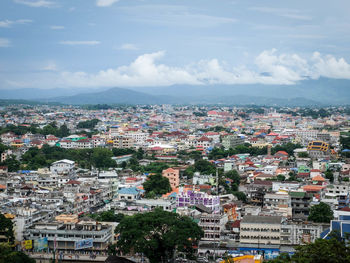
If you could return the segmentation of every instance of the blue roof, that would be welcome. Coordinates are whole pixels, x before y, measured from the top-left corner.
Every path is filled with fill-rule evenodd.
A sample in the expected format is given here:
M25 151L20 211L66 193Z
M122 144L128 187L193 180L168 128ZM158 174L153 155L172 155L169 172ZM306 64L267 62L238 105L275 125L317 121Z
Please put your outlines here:
M345 149L343 150L341 151L343 152L350 152L350 149Z
M31 170L19 170L18 172L23 174L27 173L31 173Z
M175 192L172 193L168 196L172 198L174 197L175 199L177 197L177 193Z
M330 229L329 228L325 230L320 234L320 238L325 239L323 238L327 238L325 237L330 233Z
M123 194L138 195L140 192L140 190L134 187L130 187L132 188L123 188L118 191L119 194Z

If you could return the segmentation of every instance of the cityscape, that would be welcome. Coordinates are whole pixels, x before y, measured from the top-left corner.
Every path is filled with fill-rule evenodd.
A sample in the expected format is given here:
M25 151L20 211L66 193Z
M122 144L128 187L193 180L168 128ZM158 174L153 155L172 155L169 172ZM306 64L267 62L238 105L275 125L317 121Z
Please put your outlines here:
M283 263L350 262L350 82L349 17L350 5L344 0L336 0L333 4L322 1L254 1L226 0L221 1L93 0L4 0L0 5L0 263L112 262L187 263Z

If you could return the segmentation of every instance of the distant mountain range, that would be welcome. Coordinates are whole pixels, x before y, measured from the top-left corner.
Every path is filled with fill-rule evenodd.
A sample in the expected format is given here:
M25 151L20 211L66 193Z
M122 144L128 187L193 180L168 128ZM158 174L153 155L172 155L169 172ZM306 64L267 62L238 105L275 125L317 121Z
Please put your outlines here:
M306 80L294 85L264 85L260 84L248 85L200 85L196 86L184 85L176 85L168 87L117 88L91 89L31 89L9 90L0 90L0 99L21 99L44 102L57 102L67 104L211 104L242 105L253 104L257 105L280 106L314 106L337 105L350 105L350 80L339 80L322 78L317 80Z

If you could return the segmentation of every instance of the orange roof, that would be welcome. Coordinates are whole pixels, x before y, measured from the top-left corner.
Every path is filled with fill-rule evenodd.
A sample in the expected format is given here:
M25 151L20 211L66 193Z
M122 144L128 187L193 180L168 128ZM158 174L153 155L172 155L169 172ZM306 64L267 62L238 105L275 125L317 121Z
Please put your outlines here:
M172 191L161 196L164 198L169 196L173 193L175 192L177 195L179 191L179 189L177 188Z
M1 184L0 185L0 189L6 189L6 186Z
M303 186L303 190L306 191L319 191L323 189L324 187L325 189L325 186L315 185L305 185L307 186Z
M312 181L325 181L325 178L321 177L323 176L318 175L314 177L313 176Z

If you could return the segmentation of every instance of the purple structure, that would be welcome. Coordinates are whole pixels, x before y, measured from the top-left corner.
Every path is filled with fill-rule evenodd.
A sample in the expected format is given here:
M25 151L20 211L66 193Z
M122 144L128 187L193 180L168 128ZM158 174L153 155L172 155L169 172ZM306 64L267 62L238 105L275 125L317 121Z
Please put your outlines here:
M200 204L210 209L215 213L220 211L220 200L219 196L212 196L205 193L199 192L195 192L191 190L185 191L185 192L180 190L178 195L176 199L177 203L177 207L186 207Z

